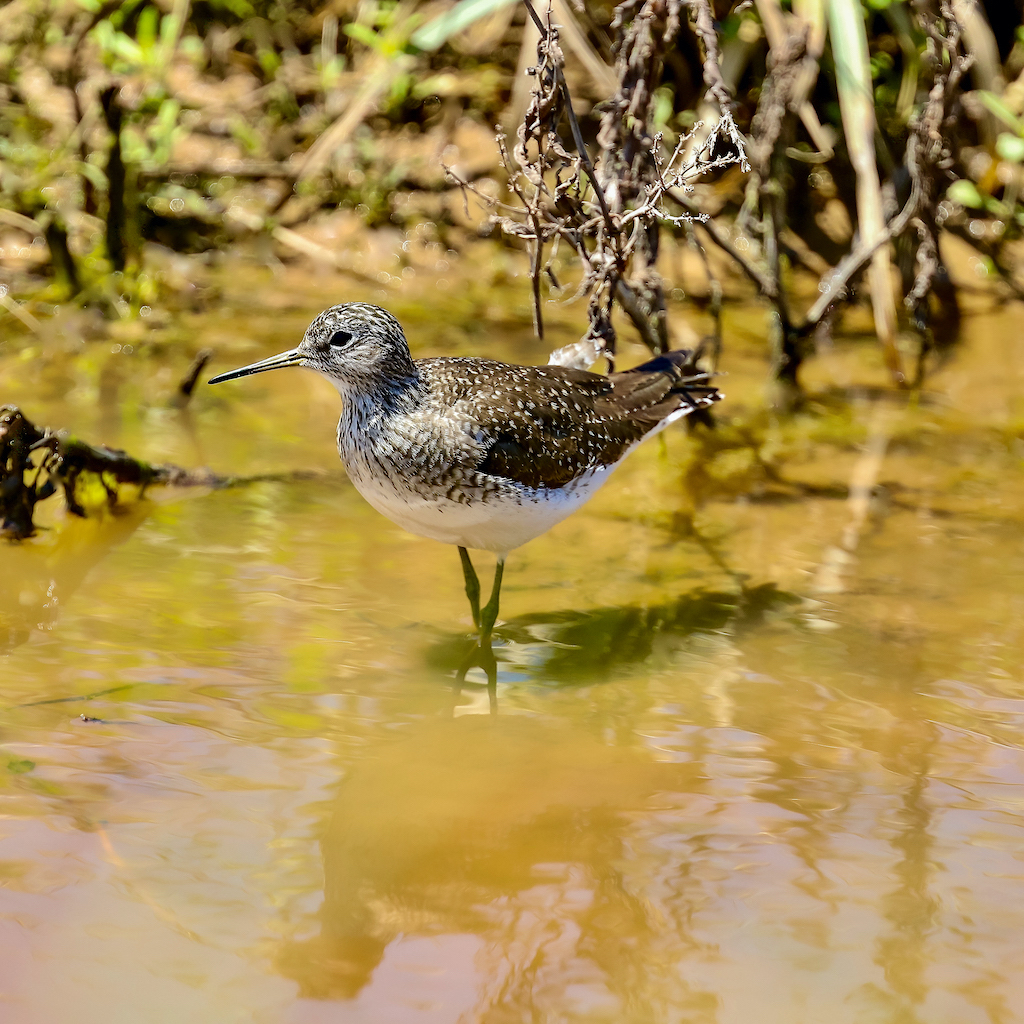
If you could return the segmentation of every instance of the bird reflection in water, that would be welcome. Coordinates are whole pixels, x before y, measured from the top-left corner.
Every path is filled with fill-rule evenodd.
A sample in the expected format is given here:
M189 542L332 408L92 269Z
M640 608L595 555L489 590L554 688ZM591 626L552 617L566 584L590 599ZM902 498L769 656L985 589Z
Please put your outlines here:
M322 838L324 894L317 937L285 946L277 963L309 999L351 999L364 991L361 1003L393 998L372 975L383 960L417 937L433 937L440 946L458 937L471 938L472 957L453 957L452 971L474 972L473 987L483 1005L527 1000L541 970L556 970L583 956L594 979L628 976L622 967L638 961L651 934L642 903L607 866L621 859L631 824L629 812L642 810L659 791L690 782L691 766L656 762L646 752L610 746L588 731L523 716L421 720L400 738L386 737L344 780ZM600 933L595 953L566 941L566 934Z
M737 632L763 620L766 615L783 612L801 600L771 583L751 587L743 585L736 591L694 591L660 604L600 607L582 612L536 613L505 622L500 631L500 644L496 652L491 639L475 641L465 652L463 636L446 636L435 642L425 655L429 665L450 676L454 672L453 691L456 701L466 688L487 690L489 711L497 714L499 666L555 684L593 683L609 679L624 665L637 666L651 655L656 638L728 630ZM480 683L466 677L476 667L482 671L487 682Z
M477 638L470 648L456 670L453 685L453 698L457 702L461 696L464 688L469 685L474 687L480 685L472 682L467 683L467 675L473 668L481 668L486 678L486 689L490 714L496 714L498 709L497 692L498 668L493 646L493 635Z
M739 631L793 605L795 597L767 584L738 593L698 592L654 606L597 609L587 613L525 616L503 624L497 650L475 644L467 654L464 637L444 636L427 651L427 662L461 688L486 686L492 715L419 719L400 737L383 737L344 779L323 834L324 901L318 915L319 935L282 947L277 967L298 983L304 997L323 1000L357 1000L369 1019L386 1017L387 979L404 959L419 962L402 998L416 999L427 968L417 957L429 957L445 991L472 990L476 1017L491 1007L527 1009L543 978L583 976L604 1007L625 1006L664 939L666 924L610 865L622 863L633 843L642 842L642 822L672 794L696 793L703 786L699 764L658 761L642 746L611 744L597 720L592 726L518 714L496 716L499 664L551 684L598 683L650 655L659 638ZM696 948L685 907L672 924L682 948ZM705 998L674 974L670 982L685 1000ZM471 668L482 668L487 684L466 681Z

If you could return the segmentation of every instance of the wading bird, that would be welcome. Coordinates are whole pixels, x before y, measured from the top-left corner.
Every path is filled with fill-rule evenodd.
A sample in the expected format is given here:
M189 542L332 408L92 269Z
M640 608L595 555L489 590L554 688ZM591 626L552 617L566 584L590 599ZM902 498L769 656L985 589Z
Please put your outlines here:
M485 645L497 617L504 562L509 552L550 529L589 499L637 444L677 420L720 399L721 395L693 365L689 351L671 351L628 371L605 375L557 366L524 366L469 356L413 359L399 321L387 311L364 302L335 305L315 317L297 348L212 378L211 385L286 366L305 366L328 378L344 401L337 436L339 455L355 488L378 511L409 532L458 546L474 622ZM467 551L471 548L494 552L497 562L490 598L481 610L479 581Z

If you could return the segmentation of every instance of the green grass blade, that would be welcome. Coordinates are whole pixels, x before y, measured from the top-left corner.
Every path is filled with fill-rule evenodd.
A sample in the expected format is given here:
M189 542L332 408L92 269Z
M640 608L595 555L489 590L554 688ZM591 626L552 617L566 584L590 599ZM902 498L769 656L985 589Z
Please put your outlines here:
M411 38L412 44L420 50L431 51L439 48L451 37L480 19L516 1L517 0L460 0L454 7L417 30Z

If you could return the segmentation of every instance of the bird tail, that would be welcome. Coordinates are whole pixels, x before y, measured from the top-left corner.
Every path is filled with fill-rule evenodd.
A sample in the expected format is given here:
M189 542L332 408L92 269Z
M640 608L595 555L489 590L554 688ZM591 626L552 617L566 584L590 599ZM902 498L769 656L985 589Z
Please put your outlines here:
M700 369L695 363L696 355L693 351L681 349L661 354L634 368L611 375L614 391L620 407L631 407L644 418L675 414L672 419L706 408L723 397L719 389L709 383L713 375Z

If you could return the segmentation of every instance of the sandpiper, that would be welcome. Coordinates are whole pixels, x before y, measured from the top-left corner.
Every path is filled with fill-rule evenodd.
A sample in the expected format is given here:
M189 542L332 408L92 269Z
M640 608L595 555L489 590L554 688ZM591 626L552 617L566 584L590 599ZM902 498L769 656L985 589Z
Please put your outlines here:
M528 366L470 357L412 358L402 327L394 316L378 306L358 302L332 306L314 319L297 348L210 379L212 384L287 366L307 366L329 379L344 401L337 434L339 455L354 486L373 507L409 532L458 546L473 618L483 644L488 641L497 615L504 562L509 552L550 529L589 499L637 444L679 419L718 400L722 396L693 365L691 352L681 350L663 354L633 369L608 376L557 366ZM498 556L490 600L480 609L480 585L467 548L491 551Z

